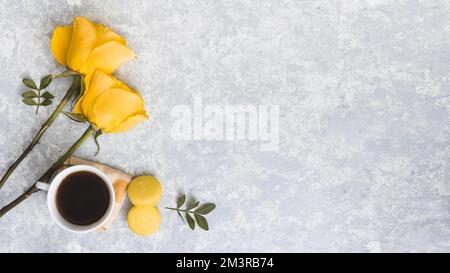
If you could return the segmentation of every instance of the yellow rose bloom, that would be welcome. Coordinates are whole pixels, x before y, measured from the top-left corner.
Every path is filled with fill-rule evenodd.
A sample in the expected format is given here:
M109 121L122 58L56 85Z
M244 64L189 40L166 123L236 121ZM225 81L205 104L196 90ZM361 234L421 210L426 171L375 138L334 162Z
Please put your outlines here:
M110 74L125 62L135 57L134 52L126 46L126 40L103 25L94 23L83 17L74 17L73 25L56 27L51 40L51 51L57 61L75 71L85 75L97 70Z
M97 70L85 77L85 91L76 104L73 111L78 114L82 114L86 119L100 129L105 133L110 133L123 132L148 119L148 116L144 108L144 102L142 97L137 91L133 90L123 83L112 76Z

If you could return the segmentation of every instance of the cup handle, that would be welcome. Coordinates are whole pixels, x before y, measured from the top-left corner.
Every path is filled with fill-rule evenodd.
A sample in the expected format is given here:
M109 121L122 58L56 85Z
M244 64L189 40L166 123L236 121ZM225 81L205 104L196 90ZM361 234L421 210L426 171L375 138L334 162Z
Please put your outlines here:
M50 184L49 183L37 182L36 184L36 188L40 189L38 190L48 191L50 186Z

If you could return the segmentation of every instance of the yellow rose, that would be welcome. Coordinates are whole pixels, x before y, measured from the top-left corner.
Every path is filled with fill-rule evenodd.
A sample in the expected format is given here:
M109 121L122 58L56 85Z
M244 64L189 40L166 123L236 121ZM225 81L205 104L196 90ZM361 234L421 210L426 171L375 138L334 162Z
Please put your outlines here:
M112 76L97 70L85 77L85 91L74 107L74 112L82 115L90 122L106 133L113 133L125 131L148 119L148 116L144 108L144 102L142 97L137 91L133 90L123 83Z
M126 46L126 40L106 27L102 25L94 23L83 17L74 17L73 25L65 26L58 26L54 31L51 41L51 51L55 58L59 63L68 67L73 70L85 75L96 70L100 70L108 74L110 74L126 61L135 57L134 52Z

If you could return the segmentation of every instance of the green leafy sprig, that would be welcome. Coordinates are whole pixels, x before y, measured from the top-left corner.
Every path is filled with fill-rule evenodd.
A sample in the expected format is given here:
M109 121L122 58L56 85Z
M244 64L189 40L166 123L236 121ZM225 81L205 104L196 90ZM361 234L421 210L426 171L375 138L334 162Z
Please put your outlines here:
M32 79L28 78L23 78L23 84L30 89L21 94L23 98L23 103L30 106L36 106L36 114L37 114L40 106L49 106L53 101L54 95L47 91L43 93L41 92L48 87L54 78L54 75L48 75L44 77L40 80L39 88L37 85Z
M183 210L182 207L186 202L186 196L184 194L177 198L177 204L176 208L165 207L167 209L177 211L177 213L184 223L184 219L181 213L184 213L188 226L194 231L196 224L201 228L206 231L210 230L209 229L208 221L204 215L206 215L214 210L216 206L214 203L206 203L200 206L200 202L196 200L191 200L185 207Z

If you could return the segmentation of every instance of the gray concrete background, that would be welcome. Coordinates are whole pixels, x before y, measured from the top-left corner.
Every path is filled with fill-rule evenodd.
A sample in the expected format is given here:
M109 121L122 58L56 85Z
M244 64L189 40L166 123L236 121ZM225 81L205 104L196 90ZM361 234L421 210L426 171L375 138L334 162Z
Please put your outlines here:
M450 3L446 1L393 1L389 0L353 1L87 1L69 0L65 1L3 0L0 4L0 57L2 61L0 77L1 94L0 99L0 169L2 173L30 140L52 108L42 110L38 116L20 102L21 76L28 75L35 78L63 70L52 57L49 48L49 38L55 26L70 23L74 15L82 15L109 26L127 38L139 59L123 66L116 75L143 93L151 117L149 122L126 133L101 136L101 153L94 158L95 145L90 140L77 152L78 156L110 164L133 174L153 173L162 181L165 192L161 205L174 205L176 194L183 191L202 200L215 202L218 208L209 217L210 232L190 231L172 211L162 210L163 221L159 233L147 238L139 238L127 229L125 208L111 230L103 234L74 235L64 231L52 222L46 209L44 193L38 193L0 220L0 252L159 252L328 251L388 252L393 251L450 252L450 122ZM280 148L278 152L262 152L255 142L199 141L175 141L170 134L173 121L169 113L176 104L192 104L192 94L201 93L207 104L276 104L280 106ZM4 205L29 185L81 134L84 126L60 117L39 145L0 192L0 205ZM65 79L51 85L51 89L60 99L69 83Z

